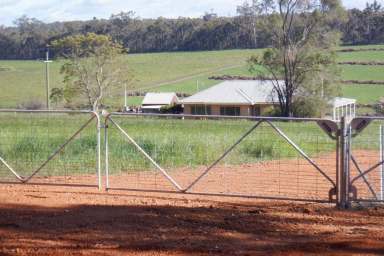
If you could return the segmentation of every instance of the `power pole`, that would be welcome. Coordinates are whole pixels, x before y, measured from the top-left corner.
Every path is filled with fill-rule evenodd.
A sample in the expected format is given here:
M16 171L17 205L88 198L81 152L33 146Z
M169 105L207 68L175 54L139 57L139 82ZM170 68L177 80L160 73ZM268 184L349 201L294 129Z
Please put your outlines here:
M46 106L47 110L50 110L49 91L50 93L49 76L49 63L53 61L50 61L49 58L49 45L47 45L46 50L46 60L44 61L45 63L45 73L46 91Z

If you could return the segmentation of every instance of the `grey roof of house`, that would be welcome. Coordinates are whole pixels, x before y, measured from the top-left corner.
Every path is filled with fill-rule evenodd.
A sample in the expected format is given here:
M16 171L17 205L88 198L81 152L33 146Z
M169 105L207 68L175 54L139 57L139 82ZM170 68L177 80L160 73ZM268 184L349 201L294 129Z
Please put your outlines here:
M176 102L177 104L178 100L176 93L147 93L144 98L142 104L143 105L169 105L173 103L174 103L174 99L176 96Z
M190 97L183 99L181 103L190 104L225 104L252 105L257 104L276 103L277 97L273 97L274 95L273 85L272 81L250 80L233 80L229 81L226 81L202 91L201 91Z

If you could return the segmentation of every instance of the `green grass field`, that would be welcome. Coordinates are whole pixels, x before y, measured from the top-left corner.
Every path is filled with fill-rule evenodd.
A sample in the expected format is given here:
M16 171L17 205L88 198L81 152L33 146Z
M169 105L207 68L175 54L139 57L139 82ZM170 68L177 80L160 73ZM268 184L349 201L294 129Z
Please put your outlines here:
M361 81L375 80L384 81L384 66L372 66L352 65L354 66L348 65L342 65L342 71L341 78L344 80L363 80Z
M367 62L372 61L379 61L383 62L384 60L384 51L362 51L360 52L342 52L338 53L338 61L341 62L352 62L363 61Z
M112 117L155 161L168 170L172 170L182 167L196 167L210 164L218 158L246 132L253 126L256 122L243 120L189 120L140 117ZM0 129L0 156L4 159L18 172L26 178L40 165L79 128L89 119L91 115L45 114L19 114L0 114L0 121L2 125ZM271 160L302 159L299 153L272 129L267 123L263 123L231 152L221 164L237 164L254 163ZM95 174L96 166L96 130L93 122L51 162L42 171L38 176L90 175ZM277 126L304 151L311 157L316 158L335 151L335 141L329 138L319 127L315 122L272 122ZM151 170L152 166L148 160L144 158L132 144L128 143L122 134L111 124L108 131L109 135L109 156L110 170L113 174L125 171ZM362 134L354 139L354 148L359 149L378 150L378 132L380 123L376 122L369 126ZM0 163L0 177L12 179L12 175L4 165Z
M380 98L384 97L384 85L343 85L342 88L342 93L345 97L356 98L359 103L364 104L372 104L377 102Z
M256 123L244 120L187 120L154 118L114 117L115 121L125 129L149 155L161 165L169 169L189 166L193 167L210 164L215 160L232 145L247 131ZM91 115L43 114L19 114L0 114L0 156L22 175L27 176L42 163L79 128L89 119ZM237 164L252 163L275 159L289 159L299 157L298 153L265 122L240 144L223 162L227 164ZM96 130L93 122L53 160L39 175L44 176L61 176L67 174L94 174L96 166ZM321 154L334 151L335 143L319 128L315 122L309 123L277 122L275 123L311 156L315 157ZM152 168L150 162L144 158L132 144L128 143L114 125L110 125L109 132L110 172L125 170L148 170ZM6 167L0 163L0 177L12 177Z
M176 92L192 94L198 91L209 87L219 82L207 79L213 75L241 75L250 76L246 63L247 57L261 52L261 50L230 50L226 51L195 52L160 53L146 54L131 54L126 57L126 62L131 68L135 78L131 90L137 90L167 92ZM27 105L31 102L37 102L44 103L45 95L44 64L40 61L0 61L0 108L13 108ZM342 80L384 80L384 66L354 66L342 65ZM356 98L363 103L376 102L381 96L376 90L382 91L380 86L366 87L359 85L343 86L343 96ZM363 52L346 52L339 53L339 61L378 61L384 58L384 51L365 51ZM50 73L51 87L61 87L63 78L59 73L62 62L56 61L51 64ZM110 98L106 99L106 104L115 109L120 108L123 104L123 88L116 90ZM129 97L129 105L140 105L142 97ZM381 44L369 46L343 47L342 48L384 48Z

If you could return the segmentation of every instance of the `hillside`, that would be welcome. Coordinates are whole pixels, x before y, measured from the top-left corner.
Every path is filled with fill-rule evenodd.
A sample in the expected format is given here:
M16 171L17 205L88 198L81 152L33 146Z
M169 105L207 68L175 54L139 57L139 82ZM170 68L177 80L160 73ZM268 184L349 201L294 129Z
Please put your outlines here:
M126 62L130 67L134 76L134 81L130 87L131 91L155 91L166 92L171 91L192 94L219 82L207 79L213 75L251 75L247 68L246 60L250 55L260 53L262 50L228 50L226 51L192 52L137 54L126 55ZM0 88L2 92L0 96L0 108L13 108L32 102L44 102L45 96L45 65L40 61L0 61ZM340 65L342 72L341 80L357 80L362 82L371 80L384 81L384 65ZM351 49L355 51L339 52L339 62L378 62L384 59L384 46L376 45L343 48L344 50ZM357 98L360 104L368 104L377 102L384 93L384 85L352 84L342 84L343 96ZM63 86L60 73L61 61L54 61L51 65L50 72L51 88ZM117 109L123 105L123 88L115 91L113 97L107 100L107 104ZM135 105L140 104L141 97L130 97L130 104ZM364 48L366 51L357 51ZM376 50L382 48L383 52ZM377 49L371 51L368 49Z

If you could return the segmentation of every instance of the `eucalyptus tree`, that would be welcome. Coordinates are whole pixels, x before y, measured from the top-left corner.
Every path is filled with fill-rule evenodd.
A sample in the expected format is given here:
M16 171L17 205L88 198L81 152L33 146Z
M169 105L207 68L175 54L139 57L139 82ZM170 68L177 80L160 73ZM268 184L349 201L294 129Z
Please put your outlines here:
M52 45L65 60L65 62L61 68L61 72L64 76L64 81L65 87L62 94L68 103L74 103L76 99L94 111L98 111L104 100L107 97L113 92L113 88L121 87L130 80L127 64L123 62L122 55L125 51L121 44L115 42L108 36L89 33L85 35L70 36L53 42Z
M335 16L335 12L343 13L343 9L339 0L276 0L274 3L275 11L271 14L273 17L273 22L270 26L273 33L272 42L272 47L268 49L260 56L252 56L249 61L252 70L261 73L261 72L272 80L280 111L282 116L293 116L296 103L301 102L306 99L310 99L318 105L321 101L324 105L334 93L334 81L337 76L336 60L333 48L339 43L339 34L329 26L330 22L329 18Z

